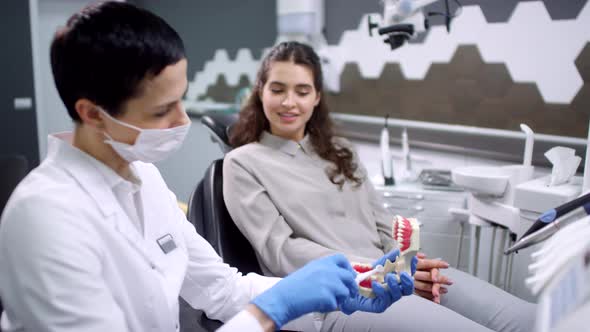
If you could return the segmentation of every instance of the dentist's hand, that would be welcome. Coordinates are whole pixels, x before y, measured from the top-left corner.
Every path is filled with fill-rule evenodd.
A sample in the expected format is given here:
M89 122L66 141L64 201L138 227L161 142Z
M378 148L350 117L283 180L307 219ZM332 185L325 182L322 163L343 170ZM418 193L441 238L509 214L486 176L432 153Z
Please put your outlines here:
M380 265L385 266L386 260L391 260L389 261L394 262L400 254L400 250L398 249L393 249L388 253L383 256L375 262L373 263L372 267L374 268L378 265ZM412 259L411 264L411 271L413 277L416 272L418 263L418 257L414 256Z
M375 281L372 282L372 288L375 298L368 298L358 294L345 301L341 306L341 311L346 314L349 315L356 311L363 311L367 312L380 313L384 311L392 304L397 301L403 296L411 295L414 288L413 280L406 272L402 272L400 276L400 284L397 283L397 279L394 273L387 273L385 279L388 289L383 288L380 284Z
M342 254L338 254L313 261L283 279L253 300L252 303L274 321L276 329L280 329L284 324L305 314L312 312L328 312L336 310L345 300L358 295L358 287L355 282L355 273L347 259Z

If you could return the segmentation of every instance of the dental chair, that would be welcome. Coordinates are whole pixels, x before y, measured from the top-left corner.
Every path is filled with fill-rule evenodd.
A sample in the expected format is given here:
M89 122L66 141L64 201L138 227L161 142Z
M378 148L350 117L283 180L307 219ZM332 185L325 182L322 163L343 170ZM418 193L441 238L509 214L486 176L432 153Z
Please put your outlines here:
M188 203L187 219L192 223L199 234L209 242L224 262L244 273L254 272L262 275L254 250L248 241L242 234L233 221L228 212L223 197L223 180L222 176L223 158L213 161L206 171L204 176L190 196ZM218 144L224 153L230 152L231 148L229 141L229 130L238 118L237 114L228 114L210 113L205 115L200 119L204 126L210 131L212 140ZM222 325L220 321L208 319L203 312L197 311L197 324L207 331L214 331ZM185 312L190 311L187 304L181 301L181 309ZM181 327L187 323L181 321Z
M224 154L230 151L232 148L229 142L230 131L233 124L237 122L238 118L238 114L234 113L226 114L228 113L210 112L204 114L201 119L201 122L210 133L211 135L211 140L219 145Z
M237 268L240 272L245 273L254 272L262 275L262 273L253 248L234 223L227 210L223 197L223 180L222 175L223 159L218 159L213 162L207 170L204 177L199 184L189 199L188 206L188 219L195 227L201 236L202 236L209 242L225 263Z
M262 275L262 273L253 248L237 227L228 212L223 197L223 158L213 161L206 171L203 178L189 198L188 207L188 218L198 231L212 246L224 261L244 273L254 272ZM201 118L201 122L211 133L212 140L218 144L224 153L230 152L231 148L229 141L229 134L231 127L238 119L238 114L212 113L207 113Z

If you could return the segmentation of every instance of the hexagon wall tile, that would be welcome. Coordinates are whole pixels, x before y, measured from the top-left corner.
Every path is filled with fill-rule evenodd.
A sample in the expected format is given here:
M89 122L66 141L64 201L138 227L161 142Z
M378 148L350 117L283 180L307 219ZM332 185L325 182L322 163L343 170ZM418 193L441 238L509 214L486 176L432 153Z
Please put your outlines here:
M518 124L522 122L529 124L537 133L583 137L587 134L587 121L590 109L590 89L585 85L572 106L559 104L545 103L536 85L531 83L519 83L512 80L503 63L485 63L475 45L459 47L449 63L436 63L432 65L423 80L399 80L400 70L398 64L387 64L378 78L368 79L363 77L357 64L351 63L346 65L341 76L342 91L337 94L325 94L329 105L334 112L383 116L389 114L396 118L495 128L518 130ZM467 63L470 70L458 70L458 63ZM486 93L490 86L502 86L491 93Z

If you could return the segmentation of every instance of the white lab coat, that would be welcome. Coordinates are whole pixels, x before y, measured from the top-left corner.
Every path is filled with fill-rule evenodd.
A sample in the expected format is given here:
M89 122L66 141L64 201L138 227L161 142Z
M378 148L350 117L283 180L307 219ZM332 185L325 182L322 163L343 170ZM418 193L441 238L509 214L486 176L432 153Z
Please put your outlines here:
M124 331L178 331L178 294L195 308L205 310L209 317L226 321L238 313L255 296L275 283L277 279L251 274L243 276L223 262L208 243L198 235L177 206L175 197L168 189L157 169L152 165L139 162L133 164L138 176L141 180L141 194L143 206L144 234L143 237L124 212L104 178L97 170L97 160L75 148L68 141L70 134L50 135L48 155L41 165L29 174L12 195L0 220L0 294L6 311L2 318L2 329L8 331L83 331L87 332ZM261 330L256 320L243 312L229 326L238 326L242 330ZM166 254L156 241L167 234L171 235L177 248Z

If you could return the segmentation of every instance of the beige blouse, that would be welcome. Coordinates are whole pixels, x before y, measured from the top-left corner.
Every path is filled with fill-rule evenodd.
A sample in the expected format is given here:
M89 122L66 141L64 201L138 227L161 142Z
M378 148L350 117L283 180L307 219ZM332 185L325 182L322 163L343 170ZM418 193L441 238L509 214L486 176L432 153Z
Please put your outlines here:
M331 165L315 153L308 136L298 143L264 132L259 142L249 144L233 150L225 156L223 170L223 189L225 202L231 217L253 246L265 275L285 276L311 260L339 252L344 254L353 262L372 262L397 245L391 236L392 219L383 208L382 202L366 175L366 171L358 161L359 169L357 174L365 179L359 188L348 182L341 189L330 181L325 169ZM352 145L339 137L335 142L354 151Z

